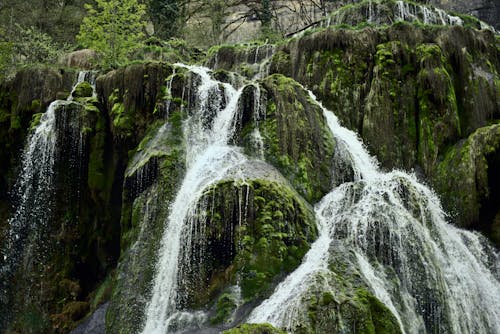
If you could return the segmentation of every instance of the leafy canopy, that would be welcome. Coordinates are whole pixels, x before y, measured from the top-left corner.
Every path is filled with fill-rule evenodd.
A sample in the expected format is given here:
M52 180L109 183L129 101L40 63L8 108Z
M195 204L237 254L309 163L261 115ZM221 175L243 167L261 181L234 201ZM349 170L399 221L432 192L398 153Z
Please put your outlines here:
M96 0L96 8L89 4L85 5L88 15L83 19L77 39L82 46L96 50L101 56L102 66L115 68L126 61L131 52L140 47L144 36L144 24L143 17L145 14L145 5L137 3L137 0Z

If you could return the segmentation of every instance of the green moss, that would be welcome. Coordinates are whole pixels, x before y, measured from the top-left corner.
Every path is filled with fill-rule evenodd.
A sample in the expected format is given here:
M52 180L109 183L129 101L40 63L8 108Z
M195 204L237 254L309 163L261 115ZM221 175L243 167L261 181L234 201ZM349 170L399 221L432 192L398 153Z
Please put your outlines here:
M224 334L285 334L286 332L276 328L269 324L243 324L239 326L222 332Z
M236 300L234 296L228 293L223 293L218 299L216 307L216 315L209 320L213 324L219 324L228 321L233 312L237 308Z
M92 97L93 93L93 88L89 82L83 81L75 87L74 91L72 93L73 98L77 98Z
M88 167L87 181L89 188L95 197L103 201L108 201L113 181L113 177L106 167L105 144L106 146L106 132L105 121L98 108L91 104L87 104L85 108L85 112L88 116L95 119L95 125L91 132L90 147Z
M21 119L19 115L15 114L11 114L11 118L10 127L11 130L18 130L22 128L21 123Z
M114 273L110 273L105 279L99 286L91 295L90 309L95 310L102 304L110 299L112 291L115 281Z
M291 70L291 61L290 56L289 54L285 52L280 50L274 54L271 60L271 72L276 73L280 73L286 76L290 76L292 75Z
M118 102L113 105L111 112L113 116L113 125L117 132L121 135L127 137L132 134L133 127L133 123L130 115L126 112L124 104Z
M466 140L448 148L442 159L436 167L433 174L433 184L438 192L442 194L443 204L448 211L454 213L456 224L462 226L474 226L478 224L481 213L481 209L489 199L489 193L495 189L490 189L488 158L495 156L500 149L500 125L495 124L478 129L472 134ZM480 222L481 227L489 235L492 231L492 227L495 223L494 217L492 222Z
M396 318L385 305L378 300L374 295L364 289L358 289L354 298L354 301L359 303L359 304L366 313L361 317L359 317L358 328L358 333L374 334L381 333L400 333L401 331Z
M281 75L272 75L265 80L264 84L267 94L266 117L258 122L253 121L242 130L243 144L248 152L252 150L252 137L253 129L257 124L264 141L264 153L266 160L278 168L306 200L314 202L320 199L324 194L330 190L331 178L330 171L334 145L334 140L327 126L321 109L312 101L307 93L294 80Z
M34 131L37 126L39 125L41 118L43 114L44 113L35 113L37 114L33 114L32 119L30 123L30 131Z
M238 245L232 269L233 274L239 277L238 281L241 287L243 299L252 300L268 292L275 277L281 273L291 271L297 266L308 249L310 241L316 236L316 229L313 215L310 208L287 186L263 180L254 180L238 185L232 182L220 183L207 192L207 198L215 196L215 207L209 211L207 218L212 226L209 235L216 235L223 236L229 224L238 224L235 244ZM241 199L247 203L246 212L236 213L231 213L232 203L219 202L226 196L241 193L247 195ZM234 214L244 217L245 223L227 221L232 218ZM225 200L234 201L233 197Z

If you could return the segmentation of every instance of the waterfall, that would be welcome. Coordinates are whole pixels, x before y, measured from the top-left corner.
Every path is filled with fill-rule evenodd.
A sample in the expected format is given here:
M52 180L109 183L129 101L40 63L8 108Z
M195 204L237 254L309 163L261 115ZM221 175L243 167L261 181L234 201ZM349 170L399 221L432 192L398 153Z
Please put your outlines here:
M183 131L186 144L186 174L171 205L159 251L159 257L152 289L152 297L146 308L146 318L142 333L147 334L175 331L178 327L185 328L191 324L206 320L203 312L190 313L183 310L179 303L180 296L177 295L178 280L183 276L182 270L189 267L191 256L188 245L192 239L193 224L197 221L197 204L207 186L224 178L227 171L245 163L247 159L237 147L229 146L228 142L234 134L236 124L234 119L238 110L238 102L244 87L237 90L229 84L220 82L211 78L207 68L177 64L176 66L186 68L199 77L200 82L197 88L195 110L185 122Z
M370 291L395 315L403 333L500 333L500 284L498 280L498 253L478 234L461 230L448 224L436 195L413 176L400 171L384 173L379 170L376 163L353 132L340 126L336 117L322 106L310 91L311 98L321 106L330 129L345 154L344 160L351 163L354 174L353 180L336 187L315 206L319 236L305 256L301 265L278 285L272 295L253 310L248 319L252 323L262 323L267 322L292 332L303 322L307 320L307 306L303 305L308 289L316 285L328 270L329 262L337 248L332 246L341 244L355 253L356 265ZM333 288L322 282L322 290Z
M420 21L425 24L448 25L463 25L463 21L460 17L448 14L444 10L436 8L410 3L403 1L396 1L395 16L396 21Z
M261 105L261 91L260 86L256 84L254 87L254 96L253 103L254 109L253 114L253 118L255 126L252 132L252 143L254 147L257 156L260 160L264 160L264 141L259 129L259 121L264 120L266 116L266 112Z
M55 165L58 158L58 135L62 130L70 134L72 143L76 143L74 149L76 154L81 154L82 148L82 140L78 126L68 119L64 109L71 103L72 94L65 100L56 100L52 102L41 116L38 124L29 134L21 159L21 169L14 187L14 195L18 201L13 214L8 221L8 232L0 263L0 305L8 301L9 284L19 265L24 261L31 265L45 256L48 249L48 243L42 241L48 237L48 227L52 214L55 192ZM95 85L95 73L86 71L79 73L77 80L72 89L73 92L78 84L86 80ZM80 163L80 161L69 161L72 166Z

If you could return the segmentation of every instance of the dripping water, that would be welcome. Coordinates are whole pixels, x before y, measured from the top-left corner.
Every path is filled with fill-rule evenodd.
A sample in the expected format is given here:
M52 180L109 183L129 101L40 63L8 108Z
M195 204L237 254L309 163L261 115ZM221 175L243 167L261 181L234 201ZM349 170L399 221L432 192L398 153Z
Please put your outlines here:
M171 205L159 251L159 257L152 289L152 297L146 308L145 321L142 334L174 332L179 329L185 329L205 321L207 316L202 312L191 313L183 309L180 303L181 296L177 295L179 282L183 276L183 270L188 270L192 255L201 256L204 254L191 254L189 244L196 236L191 233L200 229L195 225L199 218L198 213L206 210L197 210L197 204L205 189L223 178L229 170L245 163L246 159L239 149L228 145L236 127L235 116L243 87L236 90L232 85L213 80L206 68L176 64L177 66L186 68L199 77L200 81L196 93L196 109L185 122L183 131L186 144L186 160L187 170L174 201Z
M358 269L371 291L394 315L404 333L489 333L500 332L500 285L498 279L498 254L480 235L460 230L448 224L436 195L412 176L400 171L384 173L379 170L375 161L367 152L355 134L339 125L336 117L318 103L323 109L329 127L337 142L346 148L344 160L350 162L354 171L353 181L344 183L331 191L315 206L319 235L299 267L275 288L274 293L251 313L247 322L258 323L267 322L293 332L307 321L307 305L303 304L309 289L314 288L317 278L328 272L328 266L336 248L331 248L333 244L341 244L355 252ZM309 92L312 99L317 101L313 94Z
M8 303L10 282L19 266L24 265L24 275L29 275L37 262L43 262L43 257L47 255L49 244L45 242L48 237L49 222L54 208L55 186L56 171L55 166L61 154L61 148L60 137L66 137L71 144L69 165L71 169L80 170L81 159L77 159L83 154L84 146L78 119L66 110L73 99L73 93L78 85L84 81L91 83L95 95L95 72L89 71L80 71L67 100L54 100L41 116L39 122L29 135L24 149L21 156L21 167L19 175L14 186L13 196L17 202L12 215L8 221L8 230L4 247L0 251L0 305Z

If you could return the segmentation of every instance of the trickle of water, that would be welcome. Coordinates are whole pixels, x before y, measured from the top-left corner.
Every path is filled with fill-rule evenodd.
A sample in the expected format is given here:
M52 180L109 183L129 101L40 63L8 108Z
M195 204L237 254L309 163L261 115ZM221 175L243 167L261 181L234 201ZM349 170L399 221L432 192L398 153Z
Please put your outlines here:
M260 46L259 44L256 48L255 53L255 55L253 63L258 63L259 52Z
M96 85L97 71L79 71L76 82L72 88L72 89L67 99L67 101L73 101L73 94L77 86L81 83L85 81L86 81L91 84L91 85L93 89L93 97L97 97L96 92L96 88L95 90Z
M296 320L307 321L307 305L303 304L309 289L317 284L315 280L325 272L335 248L330 249L333 242L342 244L356 254L358 268L372 292L394 314L404 333L500 333L500 285L496 272L499 261L498 253L481 237L475 234L457 229L447 223L438 199L433 192L417 181L415 177L399 171L384 173L380 172L374 159L368 154L355 134L339 125L335 116L323 107L324 114L334 137L346 148L346 161L350 161L355 172L354 181L345 183L335 188L315 206L319 235L299 267L277 286L271 297L255 308L249 317L247 322L258 323L268 322L294 333L299 324ZM317 101L311 92L311 99Z
M259 68L257 72L253 78L254 81L263 79L269 75L272 57L274 54L275 50L275 46L273 45L265 45L266 49L266 58L262 60L259 64Z
M189 263L184 263L192 257L188 252L191 247L183 247L193 239L192 232L198 230L193 224L197 223L196 210L197 204L207 186L211 185L224 178L227 172L246 162L246 158L238 149L227 144L229 140L233 135L236 127L235 116L237 112L238 102L243 88L236 90L230 84L222 83L211 78L208 69L202 67L177 64L175 66L184 67L201 78L196 93L197 100L194 113L190 115L184 126L184 133L186 144L187 171L174 201L171 206L160 248L155 278L153 284L152 297L146 309L146 318L142 334L163 333L189 327L190 323L204 321L206 317L201 313L192 314L180 309L178 303L177 288L179 279L182 275L181 268L189 267Z
M259 85L254 85L254 110L253 114L255 126L252 135L252 140L253 144L256 154L259 159L264 160L264 141L259 129L259 123L261 120L265 120L265 110L262 110L261 101L261 91Z
M396 21L420 21L425 24L448 25L463 25L463 21L460 17L448 14L444 10L436 8L410 3L403 1L396 1L396 11L395 9L396 17Z
M169 94L169 95L165 102L165 118L167 118L168 120L170 110L171 100L171 92L173 80L176 75L176 69L174 66L173 71L173 72L170 77L170 78L167 83L166 90L167 94Z
M65 107L71 103L72 97L71 93L66 101L56 100L49 105L46 111L41 117L39 123L29 134L21 159L21 171L14 187L14 194L18 201L13 214L8 221L8 229L7 242L2 250L3 260L0 267L0 296L0 302L5 302L9 282L17 267L24 258L30 258L30 261L37 261L39 257L43 257L46 250L47 244L41 241L47 237L47 227L52 213L54 197L54 183L55 177L54 166L58 152L58 131L64 131L71 136L70 140L76 144L72 148L74 155L81 154L83 149L80 132L71 120L66 119ZM71 90L73 92L78 84L86 80L92 80L91 84L95 83L93 74L89 72L80 72L77 81ZM79 168L79 161L68 161L71 167ZM62 113L56 116L56 111L60 111ZM60 125L62 129L58 129L58 118Z

